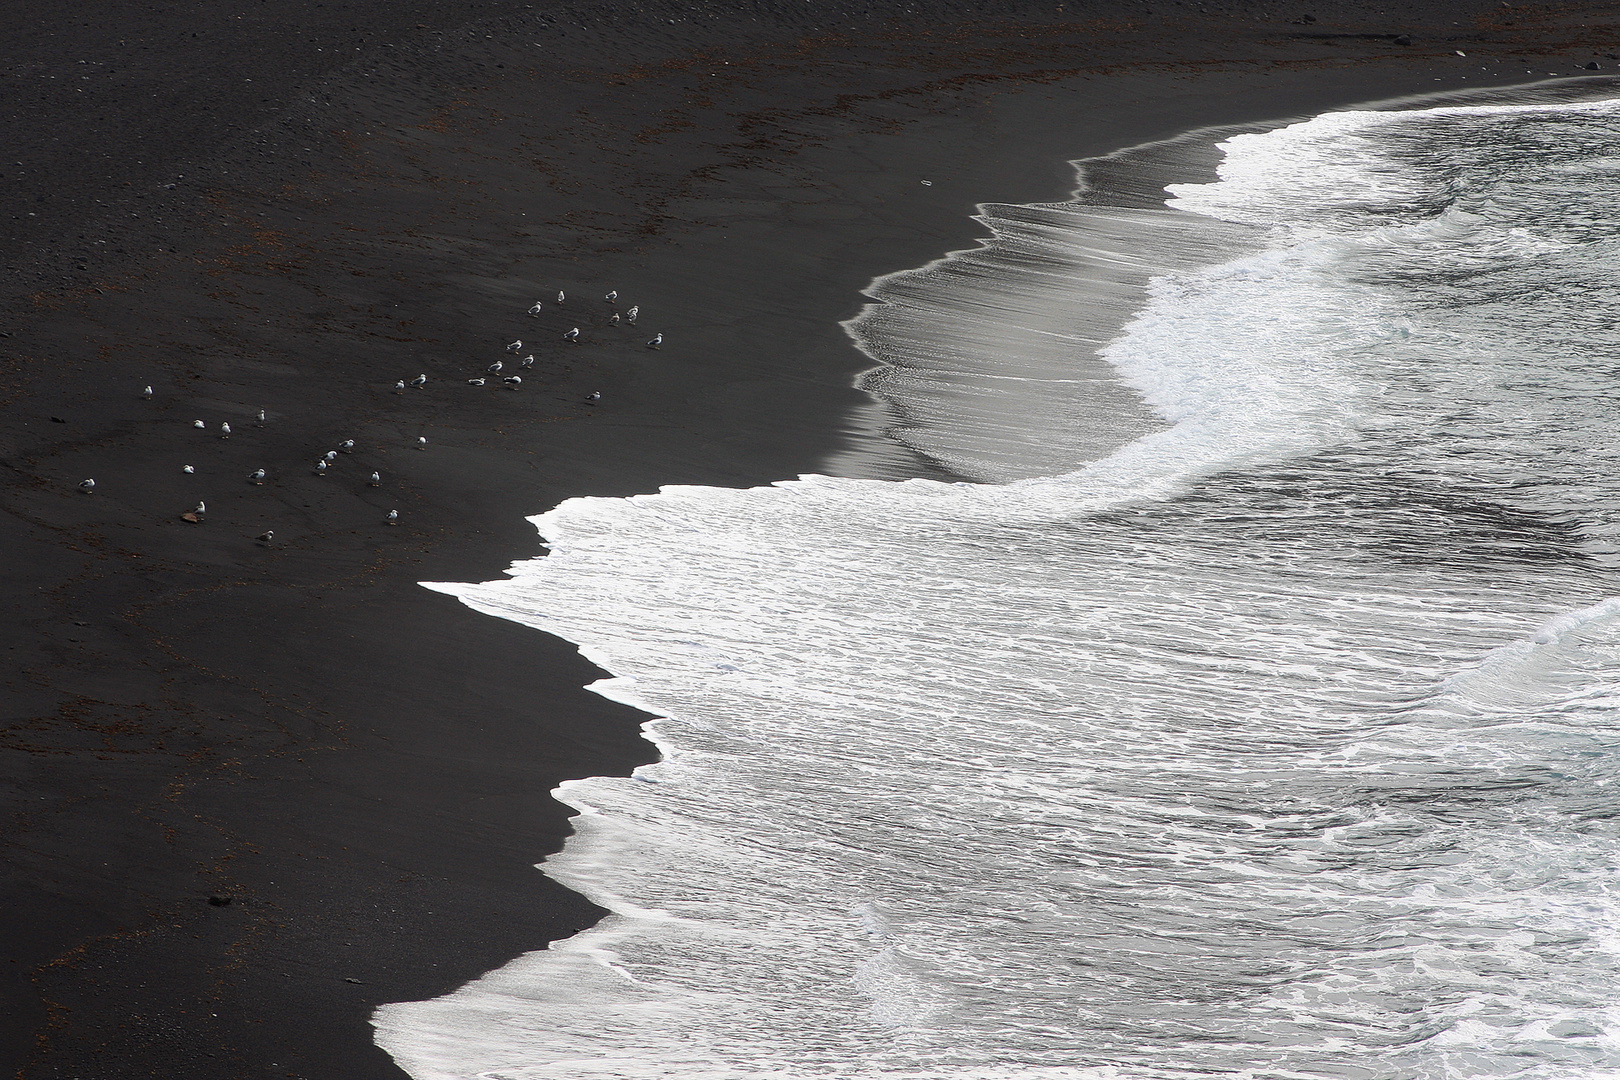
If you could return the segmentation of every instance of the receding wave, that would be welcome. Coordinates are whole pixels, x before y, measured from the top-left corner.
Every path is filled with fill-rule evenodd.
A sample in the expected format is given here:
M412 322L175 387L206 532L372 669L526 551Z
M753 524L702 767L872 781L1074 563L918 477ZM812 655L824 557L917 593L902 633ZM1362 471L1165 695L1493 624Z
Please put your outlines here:
M380 1008L377 1040L417 1079L460 1077L1420 1078L1620 1076L1620 911L1610 882L1620 849L1610 793L1620 776L1620 612L1614 595L1619 399L1620 231L1609 210L1620 169L1620 106L1585 89L1508 103L1416 102L1225 135L1149 183L1122 154L1099 163L1075 205L986 210L994 244L880 283L852 332L883 364L868 384L895 398L895 434L979 483L805 478L747 491L685 487L627 499L574 499L533 520L551 551L486 584L432 584L480 610L567 638L613 676L593 689L645 710L663 759L631 776L565 783L578 834L543 869L613 912L599 927L521 958L443 998Z

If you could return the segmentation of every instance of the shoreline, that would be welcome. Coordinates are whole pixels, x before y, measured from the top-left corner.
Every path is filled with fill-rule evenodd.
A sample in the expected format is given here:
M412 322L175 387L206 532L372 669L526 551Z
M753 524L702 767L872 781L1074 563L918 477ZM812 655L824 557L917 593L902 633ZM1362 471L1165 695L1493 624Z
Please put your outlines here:
M1063 163L1094 149L1280 103L1303 114L1381 79L1419 88L1439 54L1315 72L1142 70L1076 76L1075 68L1134 63L1158 42L1064 42L1067 75L1048 73L1053 47L986 30L1003 83L1025 89L985 100L984 40L961 34L730 53L747 74L712 92L690 50L714 39L637 39L632 60L568 81L538 66L519 73L513 44L479 62L489 83L447 96L418 57L282 122L282 131L218 160L166 219L186 221L197 248L97 270L93 285L58 287L6 319L8 505L21 574L13 586L7 912L14 918L2 1062L29 1076L74 1069L96 1074L398 1076L365 1022L376 1003L432 997L593 921L596 910L532 869L568 832L555 782L651 760L635 712L581 691L595 671L566 644L472 612L415 582L481 580L537 549L525 518L573 495L623 495L675 482L744 487L816 469L863 396L846 383L866 365L840 329L871 280L971 243L973 203L1056 200L1073 185ZM582 297L589 343L567 347L548 313L542 377L516 395L463 384L530 325L522 308L559 287ZM670 339L657 353L600 325L604 286L648 311L638 328ZM343 436L362 444L336 477L313 478L312 458ZM536 120L524 112L562 86L592 114ZM1245 29L1181 53L1270 50ZM236 426L231 440L193 438L192 415ZM435 390L399 397L388 387L426 368ZM326 131L287 167L260 162L305 145L299 126ZM240 481L255 460L273 469L266 490ZM198 496L211 505L202 527L177 520ZM368 464L389 477L381 496L357 481ZM639 62L661 52L688 59L668 68ZM93 497L71 490L81 473L99 479ZM912 57L907 70L872 63L880 55ZM892 456L873 468L897 476L909 466ZM262 549L250 537L271 526L279 542ZM396 505L402 527L378 527Z
M1151 279L1220 263L1263 241L1245 227L1166 213L1169 187L1214 183L1224 141L1291 125L1299 116L1207 126L1067 162L1077 177L1067 200L1030 203L982 202L974 208L983 235L972 245L934 258L922 266L881 275L861 292L873 302L842 325L874 365L858 373L855 384L872 395L870 429L934 466L938 477L988 483L1053 476L1082 467L1165 425L1101 355L1138 315ZM1326 110L1400 111L1511 105L1530 107L1613 97L1620 89L1620 78L1603 76L1413 93L1388 99L1341 102ZM831 475L864 476L865 454L858 448L832 458ZM1229 247L1212 243L1223 232Z

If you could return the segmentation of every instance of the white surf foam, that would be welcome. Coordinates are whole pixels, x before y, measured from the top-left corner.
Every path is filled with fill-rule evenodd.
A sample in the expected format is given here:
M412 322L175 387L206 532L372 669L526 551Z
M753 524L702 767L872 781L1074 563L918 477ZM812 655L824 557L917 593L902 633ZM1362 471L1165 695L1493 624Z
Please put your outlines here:
M563 636L615 676L595 689L648 711L663 760L627 778L591 778L561 787L579 833L544 869L615 913L595 929L518 960L441 999L380 1008L377 1039L413 1077L1345 1077L1599 1077L1617 1069L1620 911L1608 887L1620 849L1603 807L1617 777L1615 614L1577 517L1540 511L1620 498L1578 455L1608 414L1580 336L1532 337L1515 289L1594 277L1608 264L1578 197L1553 198L1494 137L1567 152L1541 155L1543 170L1589 158L1603 126L1590 109L1558 141L1562 113L1497 128L1480 112L1464 134L1500 156L1455 154L1447 174L1420 153L1425 123L1452 137L1451 116L1302 124L1229 147L1234 177L1177 199L1231 217L1277 202L1270 249L1145 282L1149 303L1101 353L1165 425L1065 475L992 485L804 479L747 491L670 487L654 497L572 500L534 520L552 551L485 585L433 584L477 609ZM1384 170L1388 192L1473 184L1478 203L1393 218L1369 202L1361 172ZM1361 154L1356 190L1294 208L1318 135L1334 156ZM1248 157L1267 157L1270 187L1241 169Z

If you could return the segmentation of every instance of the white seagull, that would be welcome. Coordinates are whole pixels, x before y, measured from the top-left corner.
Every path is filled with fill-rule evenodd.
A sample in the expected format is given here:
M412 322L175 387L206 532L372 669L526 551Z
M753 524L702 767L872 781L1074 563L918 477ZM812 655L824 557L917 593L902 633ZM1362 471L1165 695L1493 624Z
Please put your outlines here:
M355 447L355 443L353 439L348 439L339 444L339 450L345 453L349 453L353 451Z
M627 323L634 325L637 320L639 313L639 305L633 305L626 313L626 319Z
M543 310L543 304L540 302L536 302L528 311L529 316L539 316Z
M608 321L609 325L617 325L620 321L620 315L616 310L610 317Z
M415 379L411 380L411 386L418 388L426 387L427 377L425 374L419 374Z
M486 379L482 377L478 377L476 378L468 379L467 384L474 386L481 386L485 385Z
M655 349L660 348L663 340L662 333L657 333L653 339L649 340L646 344L648 348Z
M228 422L223 422L221 425L221 439L228 439L231 434L231 428Z
M508 376L503 379L503 383L515 389L520 386L522 381L521 377L513 375L515 376Z
M605 302L612 304L616 303L618 296L617 290L612 290L607 293L604 298Z
M86 479L78 485L79 490L86 493L90 493L94 490L96 483L94 479Z
M262 425L266 420L266 415L264 410L261 409L257 411L256 422Z
M559 290L557 296L556 301L559 305L565 303L565 295L563 291Z
M584 399L586 403L595 404L600 400L601 396L600 391L593 391Z
M249 482L256 484L263 484L266 478L266 470L260 468L249 474L248 478Z
M577 326L562 334L563 339L568 342L577 344L580 334L580 330Z
M194 474L195 470L193 466L189 464L183 465L182 471L187 474Z
M520 351L522 347L522 340L515 340L506 346L506 351L510 353L515 353Z
M317 462L314 467L314 474L318 476L323 476L327 471L329 467L328 462L324 459Z
M416 441L416 447L421 450L425 450L428 443L427 437L418 437Z
M151 399L153 396L153 390L152 386L148 385L143 388L142 395L145 399Z
M400 380L395 383L394 389L396 393L404 392L406 388L406 384L404 380Z
M333 462L337 458L337 451L328 451L324 456L324 460L328 462Z
M489 373L498 374L503 369L504 363L498 360L492 364L486 369Z
M398 517L398 510L390 510L385 521L389 525L397 525Z
M206 425L205 422L199 419L194 421L193 424L194 428L199 429L205 429Z
M206 506L203 501L199 501L193 512L195 514L200 516L206 513Z
M259 542L267 544L272 542L274 538L274 534L273 530L267 530L265 533L261 534L255 538Z
M374 471L370 476L369 481L370 486L377 487L381 485L381 478L379 472Z

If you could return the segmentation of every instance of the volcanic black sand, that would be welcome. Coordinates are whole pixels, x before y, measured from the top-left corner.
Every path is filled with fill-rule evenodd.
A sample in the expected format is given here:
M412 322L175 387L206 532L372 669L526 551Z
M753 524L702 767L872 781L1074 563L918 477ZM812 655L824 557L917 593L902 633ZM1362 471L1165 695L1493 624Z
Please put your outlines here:
M280 0L132 5L13 5L0 73L6 229L0 252L0 501L5 511L5 709L0 721L0 852L4 852L0 1070L28 1077L400 1077L369 1036L374 1005L435 995L591 922L599 912L532 868L567 835L566 816L547 791L563 778L625 771L650 757L635 714L580 689L599 675L566 644L468 610L416 581L489 579L541 547L525 517L574 495L625 495L672 483L751 485L815 470L830 452L864 448L873 477L931 474L851 420L864 400L850 380L866 364L840 331L870 279L972 243L974 202L1062 199L1073 180L1065 161L1205 124L1257 120L1401 94L1613 71L1620 38L1603 9L1490 3L1371 5L797 4L600 6ZM520 337L537 360L519 388L467 385ZM644 312L635 328L607 325L609 288ZM316 477L315 460L352 437L357 448Z

